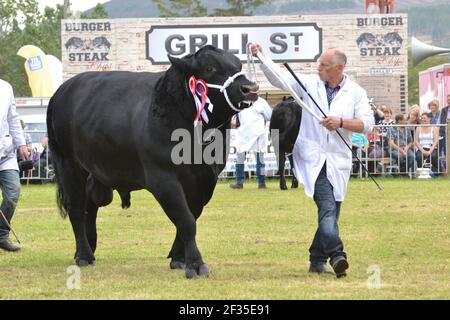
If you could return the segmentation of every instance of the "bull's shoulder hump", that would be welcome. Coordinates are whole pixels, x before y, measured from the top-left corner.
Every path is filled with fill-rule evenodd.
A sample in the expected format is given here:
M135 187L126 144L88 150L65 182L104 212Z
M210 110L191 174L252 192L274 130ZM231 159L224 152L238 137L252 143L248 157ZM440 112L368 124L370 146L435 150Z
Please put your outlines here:
M131 87L135 88L144 86L145 87L154 87L164 73L139 72L119 71L114 71L98 72L92 71L94 72L86 72L76 75L65 82L61 87L72 88L72 89L81 87L86 88L91 88L108 87L112 85L122 87Z
M124 80L153 79L159 79L165 72L152 73L154 72L142 72L120 71L103 71L105 72L97 71L91 71L87 72L84 72L77 75L70 79L79 80L84 80L96 78L94 79L99 80L115 80L119 79Z

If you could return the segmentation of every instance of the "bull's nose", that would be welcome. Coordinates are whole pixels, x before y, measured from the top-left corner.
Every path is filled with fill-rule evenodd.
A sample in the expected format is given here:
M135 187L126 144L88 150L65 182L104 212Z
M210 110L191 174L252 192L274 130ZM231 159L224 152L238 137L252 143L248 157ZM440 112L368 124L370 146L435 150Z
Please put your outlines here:
M246 99L249 99L253 101L256 100L259 92L259 85L257 84L254 84L250 85L242 85L241 88L242 93L245 95Z

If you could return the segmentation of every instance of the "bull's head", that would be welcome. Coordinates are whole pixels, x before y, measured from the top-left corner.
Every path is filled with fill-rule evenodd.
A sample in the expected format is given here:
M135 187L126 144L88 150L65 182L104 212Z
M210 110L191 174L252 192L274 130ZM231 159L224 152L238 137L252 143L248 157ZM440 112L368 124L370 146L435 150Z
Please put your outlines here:
M225 105L230 107L225 112L229 115L234 114L250 106L252 102L257 100L258 94L259 86L253 82L247 79L245 75L241 72L242 66L238 57L209 45L202 48L194 54L180 59L168 56L173 66L183 73L188 80L192 75L197 79L203 79L208 87L209 92L208 95L214 105Z

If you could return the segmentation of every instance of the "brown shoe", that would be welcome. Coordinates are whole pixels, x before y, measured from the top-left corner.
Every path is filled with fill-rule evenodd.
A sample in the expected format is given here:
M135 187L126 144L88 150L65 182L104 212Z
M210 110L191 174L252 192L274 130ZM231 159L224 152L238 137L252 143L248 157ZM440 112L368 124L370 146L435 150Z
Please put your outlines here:
M267 189L267 187L265 183L263 184L258 185L258 189Z
M14 244L9 240L2 240L4 241L0 241L0 249L2 249L6 251L12 252L16 252L20 250L22 248L19 246Z
M230 184L229 187L233 189L243 189L243 185L241 184Z

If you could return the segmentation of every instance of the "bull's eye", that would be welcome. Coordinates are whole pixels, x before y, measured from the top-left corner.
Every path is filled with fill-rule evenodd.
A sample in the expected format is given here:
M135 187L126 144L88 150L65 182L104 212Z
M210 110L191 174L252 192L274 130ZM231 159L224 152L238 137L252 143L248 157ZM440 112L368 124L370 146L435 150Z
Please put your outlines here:
M215 72L217 70L212 66L207 66L206 68L206 72L211 73L211 72Z

